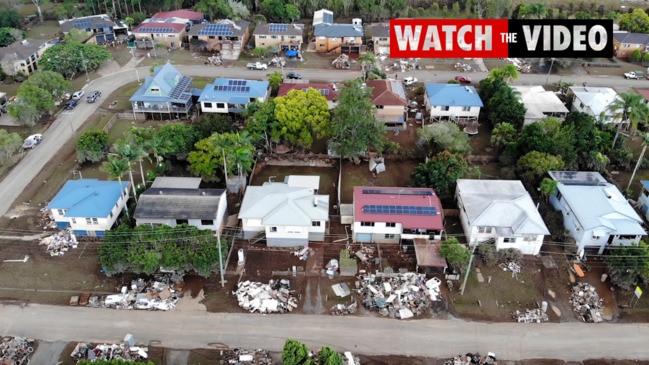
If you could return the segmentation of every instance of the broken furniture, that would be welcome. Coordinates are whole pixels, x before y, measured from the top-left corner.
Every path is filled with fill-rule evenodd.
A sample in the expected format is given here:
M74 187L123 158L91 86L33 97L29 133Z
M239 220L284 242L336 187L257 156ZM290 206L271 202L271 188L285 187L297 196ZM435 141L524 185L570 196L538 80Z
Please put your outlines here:
M576 283L572 288L570 301L573 306L573 310L579 314L584 322L595 323L603 322L603 319L600 311L603 305L603 300L598 295L594 286L587 283Z
M135 346L130 343L114 344L102 344L96 345L80 342L75 347L71 355L74 360L78 362L81 360L88 360L92 362L96 361L100 359L105 360L121 359L129 361L133 361L144 362L148 357L148 348L143 346Z
M3 337L0 346L0 364L21 365L28 365L30 362L30 358L34 351L34 340L20 337Z
M148 282L141 278L132 281L130 287L122 286L120 294L107 295L101 299L94 297L88 297L88 304L94 307L100 307L120 309L136 309L159 310L167 311L175 307L179 299L184 283L181 276L176 274L157 275L156 280Z
M540 309L529 309L522 311L516 310L513 314L514 319L519 323L539 323L548 321L548 317L546 313L545 313Z
M268 284L257 282L246 281L238 283L238 289L232 293L237 297L239 306L252 313L257 312L264 314L269 313L284 313L292 311L298 306L298 299L292 294L295 292L290 290L290 281L286 279L276 280L271 279Z
M47 252L50 253L50 256L61 256L65 254L70 248L76 248L78 244L76 237L70 228L66 228L50 236L44 238L40 241L40 245L46 245Z

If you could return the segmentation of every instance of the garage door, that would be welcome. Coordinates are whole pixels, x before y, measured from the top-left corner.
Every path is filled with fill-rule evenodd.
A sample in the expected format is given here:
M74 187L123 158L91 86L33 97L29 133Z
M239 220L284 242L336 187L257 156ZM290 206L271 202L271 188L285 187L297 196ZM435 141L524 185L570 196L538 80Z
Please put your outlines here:
M372 238L372 234L370 233L357 233L356 236L356 242L369 243L371 242Z

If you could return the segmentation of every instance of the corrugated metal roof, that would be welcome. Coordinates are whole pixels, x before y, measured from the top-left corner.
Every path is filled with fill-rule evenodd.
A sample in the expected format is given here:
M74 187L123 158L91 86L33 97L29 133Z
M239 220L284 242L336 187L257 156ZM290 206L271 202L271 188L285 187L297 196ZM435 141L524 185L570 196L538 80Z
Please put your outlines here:
M217 78L214 83L206 85L198 101L201 102L231 102L239 104L246 104L250 102L249 98L259 98L264 97L267 93L269 85L268 81L245 80L222 78ZM235 83L238 85L233 85Z
M426 83L425 86L427 96L429 99L430 105L435 106L477 106L482 107L483 103L475 88L476 87L456 84L440 84Z
M364 37L364 29L362 25L350 24L319 24L314 27L314 36L319 37L335 38L350 37Z
M48 205L48 209L60 209L67 210L65 217L76 218L107 218L118 201L123 191L129 186L128 182L123 181L120 189L120 183L117 181L106 181L95 179L80 179L78 180L68 180Z
M435 193L433 189L396 187L372 187L356 186L353 193L354 217L354 222L388 222L401 223L404 229L419 229L440 230L444 228L443 223L441 202L439 198ZM371 210L364 209L365 206L374 206L376 205L435 208L436 214L423 215L409 214L371 213Z
M193 79L179 73L175 67L168 61L164 66L155 68L154 76L146 77L145 82L140 86L136 92L130 99L130 101L163 102L169 102L184 103L188 102L191 98L192 85ZM151 92L152 87L158 87L160 92L156 93Z
M194 189L172 188L154 188L152 187L144 192L139 198L137 206L133 216L137 219L215 219L221 199L225 199L225 189Z

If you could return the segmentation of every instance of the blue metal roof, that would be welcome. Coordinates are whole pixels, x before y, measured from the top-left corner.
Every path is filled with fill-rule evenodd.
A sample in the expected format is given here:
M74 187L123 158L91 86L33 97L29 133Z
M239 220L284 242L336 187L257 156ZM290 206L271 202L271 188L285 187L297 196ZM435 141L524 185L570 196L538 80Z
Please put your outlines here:
M153 77L146 77L145 81L130 99L130 101L161 102L167 102L186 103L191 97L191 86L194 79L181 75L171 63L167 62L163 67L156 67ZM151 89L157 87L160 92L152 92Z
M108 217L111 211L118 201L122 191L128 187L128 182L122 182L120 187L119 181L105 181L94 179L80 179L78 180L68 180L57 194L48 205L48 209L61 209L66 210L65 217L86 218L104 218Z
M641 183L645 189L649 191L649 181L647 180L641 180Z
M430 105L435 106L477 106L482 107L483 103L475 88L476 87L456 84L438 84L426 83L425 86L427 96L429 99Z
M214 83L206 85L198 101L201 102L230 102L238 104L248 104L251 98L257 98L264 97L267 93L269 82L265 81L248 80L217 78Z

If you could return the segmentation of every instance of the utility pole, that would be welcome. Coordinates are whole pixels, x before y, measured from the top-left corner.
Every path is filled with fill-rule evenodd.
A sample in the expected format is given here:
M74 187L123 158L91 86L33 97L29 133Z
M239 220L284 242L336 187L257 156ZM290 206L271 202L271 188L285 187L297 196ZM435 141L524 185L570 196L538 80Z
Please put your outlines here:
M217 248L219 253L219 265L221 281L221 286L224 287L225 280L224 279L224 273L222 255L220 232L220 227L218 227L217 232L217 238L218 244Z
M88 72L87 67L87 63L83 53L81 49L80 52L80 53L84 67L87 79L87 83L88 82L90 81Z
M472 247L470 259L467 267L465 276L462 284L460 293L463 295L470 272L470 271L474 257L475 251L477 244L476 240L473 240L473 247Z

